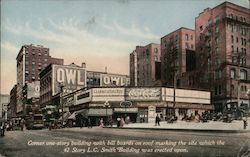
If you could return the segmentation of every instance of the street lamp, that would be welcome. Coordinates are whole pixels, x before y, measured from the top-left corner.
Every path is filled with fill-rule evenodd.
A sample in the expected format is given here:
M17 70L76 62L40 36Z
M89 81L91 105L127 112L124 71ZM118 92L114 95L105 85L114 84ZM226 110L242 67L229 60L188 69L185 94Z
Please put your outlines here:
M63 83L59 83L60 91L60 102L62 114L62 126L63 128L64 120L64 107L62 99L63 99L63 90L64 86Z
M107 126L108 119L107 110L110 106L110 105L108 101L107 100L104 104L104 105L106 109L106 121L105 126Z

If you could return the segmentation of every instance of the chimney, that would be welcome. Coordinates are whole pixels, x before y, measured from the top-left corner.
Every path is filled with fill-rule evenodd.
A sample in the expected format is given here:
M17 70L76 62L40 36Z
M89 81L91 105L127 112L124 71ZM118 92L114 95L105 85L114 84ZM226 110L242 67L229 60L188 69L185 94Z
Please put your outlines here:
M105 73L107 73L107 67L105 65Z
M82 64L82 68L86 68L86 63L84 61Z

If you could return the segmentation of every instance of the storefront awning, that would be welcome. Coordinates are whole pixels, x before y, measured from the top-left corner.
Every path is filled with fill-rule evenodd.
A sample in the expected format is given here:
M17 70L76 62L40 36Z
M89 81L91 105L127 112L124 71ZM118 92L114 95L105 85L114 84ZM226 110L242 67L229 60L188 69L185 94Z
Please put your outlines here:
M92 116L111 116L113 114L113 110L111 109L101 109L91 108L89 109L84 109L77 111L73 112L68 118L69 119L75 120L76 119L76 115L80 114L85 117Z

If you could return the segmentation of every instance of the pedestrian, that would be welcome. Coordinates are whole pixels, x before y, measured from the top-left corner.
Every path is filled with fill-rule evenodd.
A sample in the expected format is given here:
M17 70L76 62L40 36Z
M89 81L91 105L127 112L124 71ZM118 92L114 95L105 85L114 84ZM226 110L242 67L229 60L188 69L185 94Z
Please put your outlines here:
M120 123L121 119L119 116L117 119L117 127L119 128L120 127Z
M248 126L246 116L243 120L243 128L246 129L247 127Z
M155 126L158 126L156 125L160 126L160 118L158 114L157 115L155 119Z
M104 127L103 118L101 118L99 122L99 127L103 128Z
M120 127L123 127L125 123L124 118L122 116L120 123Z
M88 116L88 123L87 121L88 128L92 128L92 125L91 120Z
M20 123L21 129L22 132L24 130L24 126L25 122L23 118L22 118Z

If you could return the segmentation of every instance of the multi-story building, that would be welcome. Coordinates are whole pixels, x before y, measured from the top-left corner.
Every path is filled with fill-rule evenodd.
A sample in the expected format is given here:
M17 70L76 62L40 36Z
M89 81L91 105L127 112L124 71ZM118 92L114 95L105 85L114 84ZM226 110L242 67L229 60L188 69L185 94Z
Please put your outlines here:
M244 108L249 104L247 93L247 89L250 89L250 37L250 9L239 6L229 2L225 2L213 8L207 8L195 19L196 52L197 68L196 79L192 81L197 82L196 87L210 89L212 93L212 103L214 103L216 111L222 111L226 109L234 108L234 109L239 107Z
M161 85L160 80L160 76L161 72L160 63L161 51L160 46L161 45L152 43L145 46L136 46L136 48L130 55L130 77L131 81L130 85L133 86L150 86Z
M195 59L195 34L194 30L187 28L182 27L172 32L161 38L161 77L162 85L165 86L173 86L174 79L175 77L177 86L184 86L181 84L181 80L185 72L193 70L195 67L194 61Z
M17 92L17 85L13 85L15 86L11 89L10 94L10 99L8 111L9 114L8 115L9 118L14 117L16 116L16 112L17 98L16 100Z
M30 45L23 45L20 50L18 54L16 59L17 61L17 107L16 112L20 115L21 115L25 114L24 103L26 98L24 97L23 92L23 88L27 83L31 83L36 81L40 81L40 79L39 75L40 71L52 63L56 63L63 64L63 59L52 58L49 54L49 49L39 45L37 46L36 46L32 44Z

